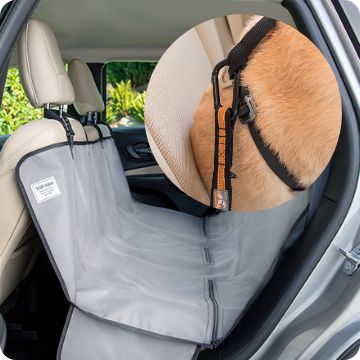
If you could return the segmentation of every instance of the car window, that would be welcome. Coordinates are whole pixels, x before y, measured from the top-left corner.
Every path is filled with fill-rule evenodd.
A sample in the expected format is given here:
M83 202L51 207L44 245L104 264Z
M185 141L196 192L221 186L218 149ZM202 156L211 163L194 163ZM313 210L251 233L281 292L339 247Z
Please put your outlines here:
M4 7L7 3L12 2L8 0L0 0L0 11L2 11ZM1 16L0 19L1 20ZM1 24L1 21L0 22Z
M121 61L108 63L106 67L107 91L106 120L111 127L128 126L144 126L144 109L146 94L146 89L152 73L156 65L156 62L139 62L133 61L129 62Z
M41 118L43 117L43 113L41 109L35 109L30 103L26 95L20 80L19 71L16 67L11 67L8 72L6 80L2 103L0 109L0 135L10 134L24 124L32 120Z
M360 56L360 0L333 0L336 9L340 17L359 56Z

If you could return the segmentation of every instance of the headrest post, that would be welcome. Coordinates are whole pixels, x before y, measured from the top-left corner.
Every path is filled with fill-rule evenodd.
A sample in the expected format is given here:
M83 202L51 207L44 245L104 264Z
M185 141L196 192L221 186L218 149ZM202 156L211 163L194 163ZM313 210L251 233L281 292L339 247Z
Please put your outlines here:
M89 123L93 123L93 118L92 114L94 114L92 112L88 112L87 115L87 122Z
M64 105L59 105L59 117L62 118L64 117L63 112L64 114Z

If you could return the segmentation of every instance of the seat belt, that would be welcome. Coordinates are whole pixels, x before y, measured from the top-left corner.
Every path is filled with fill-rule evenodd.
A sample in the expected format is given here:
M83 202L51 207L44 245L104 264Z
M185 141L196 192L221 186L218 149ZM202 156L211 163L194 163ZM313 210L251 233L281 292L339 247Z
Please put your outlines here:
M219 18L204 22L196 26L196 31L211 66L214 67L219 61L225 57L227 53L229 48L231 48L236 44L233 40L229 26L226 17L221 17Z

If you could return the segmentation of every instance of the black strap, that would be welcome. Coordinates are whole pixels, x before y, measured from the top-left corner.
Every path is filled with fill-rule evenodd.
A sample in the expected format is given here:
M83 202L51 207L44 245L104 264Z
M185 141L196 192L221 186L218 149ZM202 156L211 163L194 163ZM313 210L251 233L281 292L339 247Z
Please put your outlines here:
M251 54L254 50L265 37L276 27L277 21L273 19L264 17L254 25L245 35L241 41L230 51L228 56L229 74L231 79L233 78L235 73L241 71L246 65Z
M290 188L294 191L304 191L305 189L298 181L293 174L289 171L287 167L280 159L278 153L271 149L269 145L265 142L261 134L254 121L252 121L247 123L253 140L263 158L272 171Z
M51 119L59 121L61 123L65 130L68 142L71 152L72 158L73 156L73 149L75 132L73 130L70 122L67 117L63 113L63 117L60 116L55 112L49 109L44 108L44 117L48 119Z

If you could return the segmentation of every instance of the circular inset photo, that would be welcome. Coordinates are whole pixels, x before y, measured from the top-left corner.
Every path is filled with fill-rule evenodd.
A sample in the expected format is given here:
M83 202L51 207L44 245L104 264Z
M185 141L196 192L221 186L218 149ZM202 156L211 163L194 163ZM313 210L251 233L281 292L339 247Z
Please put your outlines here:
M327 167L337 144L341 126L341 101L337 82L330 66L318 48L306 37L290 25L265 17L238 14L222 17L207 21L189 30L175 41L162 56L151 77L145 107L145 125L150 146L157 161L168 178L182 191L197 201L221 210L246 211L256 211L274 207L289 201L302 192L307 191Z

